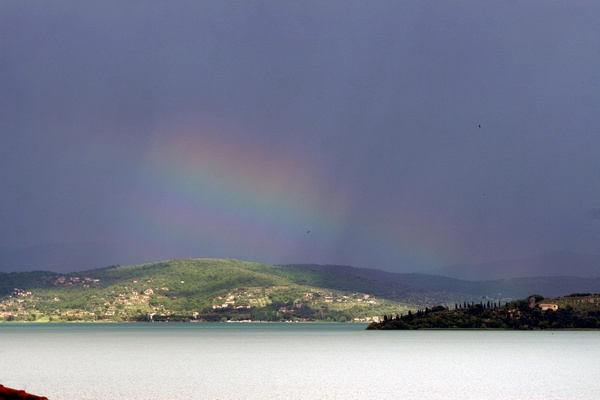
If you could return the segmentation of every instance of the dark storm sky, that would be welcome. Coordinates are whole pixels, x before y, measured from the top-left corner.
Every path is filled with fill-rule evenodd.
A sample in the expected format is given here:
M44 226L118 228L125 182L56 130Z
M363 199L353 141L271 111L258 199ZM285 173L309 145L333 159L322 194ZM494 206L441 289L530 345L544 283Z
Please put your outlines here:
M109 2L35 2L5 1L0 4L0 240L3 270L40 269L68 270L187 257L233 258L270 263L333 263L400 271L418 271L458 263L477 263L558 250L598 254L600 250L600 8L599 2L498 1L418 2L382 1Z

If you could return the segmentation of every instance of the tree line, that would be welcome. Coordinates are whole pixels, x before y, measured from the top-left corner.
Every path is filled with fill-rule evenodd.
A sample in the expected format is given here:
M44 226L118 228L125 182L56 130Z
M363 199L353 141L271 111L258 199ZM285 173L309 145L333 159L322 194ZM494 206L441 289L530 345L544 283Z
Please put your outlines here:
M600 306L581 308L575 308L570 303L555 310L543 310L538 306L545 297L538 295L533 295L528 298L507 303L501 306L493 302L456 304L454 309L442 306L427 308L414 312L410 311L406 314L385 315L380 322L370 324L367 329L380 330L445 329L505 329L509 330L558 329L600 329Z

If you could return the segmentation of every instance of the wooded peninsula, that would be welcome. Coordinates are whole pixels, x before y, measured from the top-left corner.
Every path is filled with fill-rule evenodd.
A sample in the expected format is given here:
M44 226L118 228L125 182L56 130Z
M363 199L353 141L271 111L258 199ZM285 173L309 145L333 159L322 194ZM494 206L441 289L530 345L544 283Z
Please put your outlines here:
M405 330L428 329L494 329L517 330L572 329L600 329L600 294L582 293L574 293L568 296L546 299L540 295L532 295L525 299L509 302L501 306L491 301L475 303L456 303L452 309L444 306L438 306L404 314L386 315L378 322L371 323L366 329L373 330Z

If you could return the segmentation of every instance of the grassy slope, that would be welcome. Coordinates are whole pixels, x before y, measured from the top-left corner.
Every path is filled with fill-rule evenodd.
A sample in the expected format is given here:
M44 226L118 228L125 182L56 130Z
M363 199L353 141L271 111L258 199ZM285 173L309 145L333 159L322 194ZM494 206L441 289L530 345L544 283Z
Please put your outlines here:
M261 300L254 303L253 307L272 305L270 309L307 300L302 296L308 292L335 292L335 296L356 293L365 293L387 302L389 306L419 308L443 304L451 305L464 300L474 300L483 296L520 298L533 293L543 293L553 297L574 292L600 292L600 279L562 278L522 278L518 279L476 282L422 274L398 274L368 269L339 266L307 265L274 266L233 260L203 259L185 259L138 265L99 269L69 274L60 274L49 272L37 272L0 274L0 299L15 288L31 291L43 304L37 304L38 309L48 312L54 308L85 308L99 312L107 302L117 304L115 299L119 294L140 293L149 288L155 291L148 304L136 304L135 312L149 312L159 304L166 309L185 312L210 310L216 297L244 291L248 288L257 293ZM325 306L322 302L314 307L343 311L352 308L352 314L367 315L374 308L381 310L381 303L378 307L334 302ZM75 277L99 279L99 283L84 285L77 281L71 285L68 280ZM62 276L67 277L67 283L57 283L57 279Z
M12 312L18 308L12 299L26 300L19 305L47 315L52 314L63 316L75 309L102 316L112 311L126 319L135 314L144 315L149 312L162 312L162 310L189 315L195 311L202 313L212 312L214 303L226 301L215 299L236 295L236 305L248 305L254 309L261 308L275 313L282 307L295 307L295 314L312 315L308 309L314 309L319 318L325 318L334 312L339 317L341 313L347 312L347 317L376 315L385 309L409 306L396 301L377 300L377 305L358 304L358 301L337 302L327 301L325 295L341 299L345 293L330 287L314 285L322 280L316 272L230 260L204 259L186 259L139 265L83 271L76 274L32 273L6 274L1 276L3 294L8 293L15 287L32 292L29 296L5 299ZM131 300L142 293L150 288L154 292L144 301ZM305 298L309 292L315 295L310 301Z

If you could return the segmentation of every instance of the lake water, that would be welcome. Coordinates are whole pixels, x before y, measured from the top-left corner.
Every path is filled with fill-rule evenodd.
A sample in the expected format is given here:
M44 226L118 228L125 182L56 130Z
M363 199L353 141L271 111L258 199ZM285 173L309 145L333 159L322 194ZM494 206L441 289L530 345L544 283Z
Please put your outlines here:
M51 400L118 399L361 399L600 399L600 331L364 331L365 326L357 324L89 324L0 324L0 384L46 396Z

